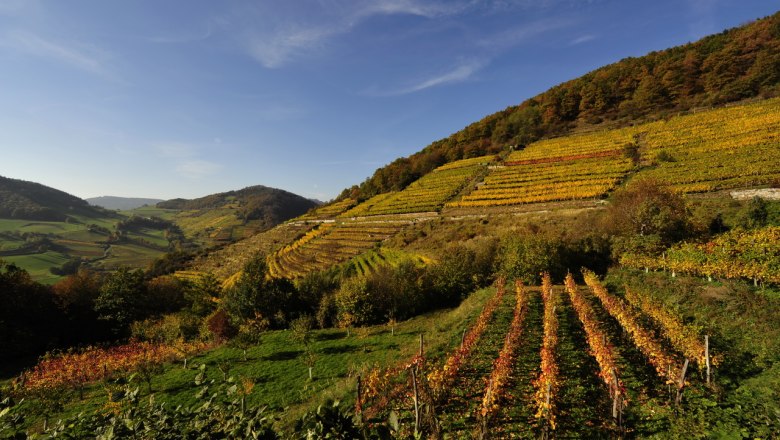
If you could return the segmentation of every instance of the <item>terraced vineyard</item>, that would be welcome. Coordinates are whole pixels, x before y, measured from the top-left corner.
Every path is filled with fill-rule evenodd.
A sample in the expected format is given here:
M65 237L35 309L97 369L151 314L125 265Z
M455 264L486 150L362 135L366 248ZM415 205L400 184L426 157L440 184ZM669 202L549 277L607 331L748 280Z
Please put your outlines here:
M380 248L370 250L353 258L344 264L346 273L354 273L358 275L368 275L385 266L396 266L401 262L407 260L411 261L419 265L426 265L431 260L422 256L384 247Z
M359 216L426 212L437 211L443 207L446 202L455 196L471 182L479 178L487 169L487 165L494 160L495 156L486 156L452 162L436 169L417 180L401 191L393 193L381 194L346 212L343 216Z
M502 166L494 168L476 190L457 201L449 202L447 207L475 207L512 205L599 197L615 187L634 167L633 161L625 156L624 147L633 142L634 129L624 129L613 132L598 132L537 142L520 151L511 153Z
M771 99L751 104L736 106L678 117L640 127L646 134L642 155L645 160L659 162L656 168L642 172L645 176L654 178L670 185L679 192L702 192L767 184L777 182L780 177L780 99Z
M249 238L233 243L196 259L191 265L191 269L187 271L195 274L212 272L219 279L224 280L239 272L248 261L258 252L269 254L288 243L292 242L313 228L314 224L302 223L291 223L279 225L268 231L254 235Z
M586 133L536 142L522 150L511 153L502 165L494 168L474 191L458 200L447 203L447 207L485 207L593 198L603 196L632 173L668 184L677 191L687 193L747 187L776 183L780 180L780 98L760 102L706 111L627 128Z
M297 219L298 220L323 219L331 219L336 217L358 204L356 200L349 198L345 198L345 199L321 206L310 211Z
M294 278L305 274L311 271L322 270L346 261L369 250L385 239L393 235L410 222L405 220L371 222L361 221L352 221L333 223L323 223L295 241L274 253L268 256L269 274L273 277L281 277Z

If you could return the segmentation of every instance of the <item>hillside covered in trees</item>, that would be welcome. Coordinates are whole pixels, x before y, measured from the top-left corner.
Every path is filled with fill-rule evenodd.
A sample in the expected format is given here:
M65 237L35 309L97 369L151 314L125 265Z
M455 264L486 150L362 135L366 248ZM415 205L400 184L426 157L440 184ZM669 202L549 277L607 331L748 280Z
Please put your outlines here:
M292 193L279 189L258 185L237 190L214 194L192 200L182 199L174 199L158 203L157 208L185 210L207 210L221 208L229 205L236 209L236 215L245 221L258 220L266 227L270 227L289 219L303 214L312 208L318 206L315 202Z
M703 106L713 106L756 97L764 98L778 95L780 86L780 12L769 17L704 38L696 42L648 54L638 58L627 58L552 88L519 104L490 115L445 138L432 143L419 152L407 157L398 159L379 169L363 183L344 190L339 198L351 197L362 200L381 193L400 190L437 167L456 160L497 153L509 146L522 147L536 140L563 135L578 130L600 125L606 127L631 125L636 122L658 119Z
M99 209L91 206L84 200L59 190L37 183L0 176L0 218L49 221L65 221L69 215L83 215L89 217L106 216Z

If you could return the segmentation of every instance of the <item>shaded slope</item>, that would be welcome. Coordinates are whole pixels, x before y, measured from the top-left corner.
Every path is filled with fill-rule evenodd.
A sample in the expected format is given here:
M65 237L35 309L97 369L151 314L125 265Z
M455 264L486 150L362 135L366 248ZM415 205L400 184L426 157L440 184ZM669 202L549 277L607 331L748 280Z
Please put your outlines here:
M51 221L64 221L71 215L82 215L88 217L105 217L106 215L96 208L91 206L84 200L59 190L37 183L4 177L0 176L0 218Z
M269 227L300 215L317 206L315 202L284 190L257 185L245 188L240 190L214 194L192 200L180 199L174 199L158 203L156 207L168 209L191 210L206 210L227 207L231 207L235 209L237 217L245 221L257 220Z

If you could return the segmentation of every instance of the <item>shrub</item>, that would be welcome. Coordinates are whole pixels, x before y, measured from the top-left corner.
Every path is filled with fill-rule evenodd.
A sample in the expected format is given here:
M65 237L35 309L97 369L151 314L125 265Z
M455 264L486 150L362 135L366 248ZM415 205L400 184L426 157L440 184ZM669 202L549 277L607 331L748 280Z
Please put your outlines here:
M206 318L205 323L208 333L214 340L222 342L227 340L237 335L238 332L236 327L231 323L229 315L223 309L218 309Z

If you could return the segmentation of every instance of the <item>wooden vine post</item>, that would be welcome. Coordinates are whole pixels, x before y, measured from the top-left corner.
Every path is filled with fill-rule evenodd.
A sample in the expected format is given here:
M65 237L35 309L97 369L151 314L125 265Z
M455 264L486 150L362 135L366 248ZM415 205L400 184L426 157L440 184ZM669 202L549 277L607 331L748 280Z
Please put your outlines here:
M362 389L361 378L359 374L357 377L356 406L355 408L359 423L362 423Z
M711 382L711 365L709 349L709 335L705 335L704 340L705 338L705 353L706 371L706 382L709 386Z
M622 412L623 406L622 397L619 386L619 382L618 377L616 371L612 368L612 385L613 391L612 395L613 399L612 412L612 416L616 423L619 428L622 429Z
M415 365L411 370L414 396L413 396L415 419L414 423L414 427L415 437L419 434L420 416L419 396L419 392L417 382L417 366Z
M687 370L689 363L689 359L686 358L682 369L681 374L678 385L677 395L676 396L675 403L678 407L680 405L682 398L682 393L685 383L685 378Z

